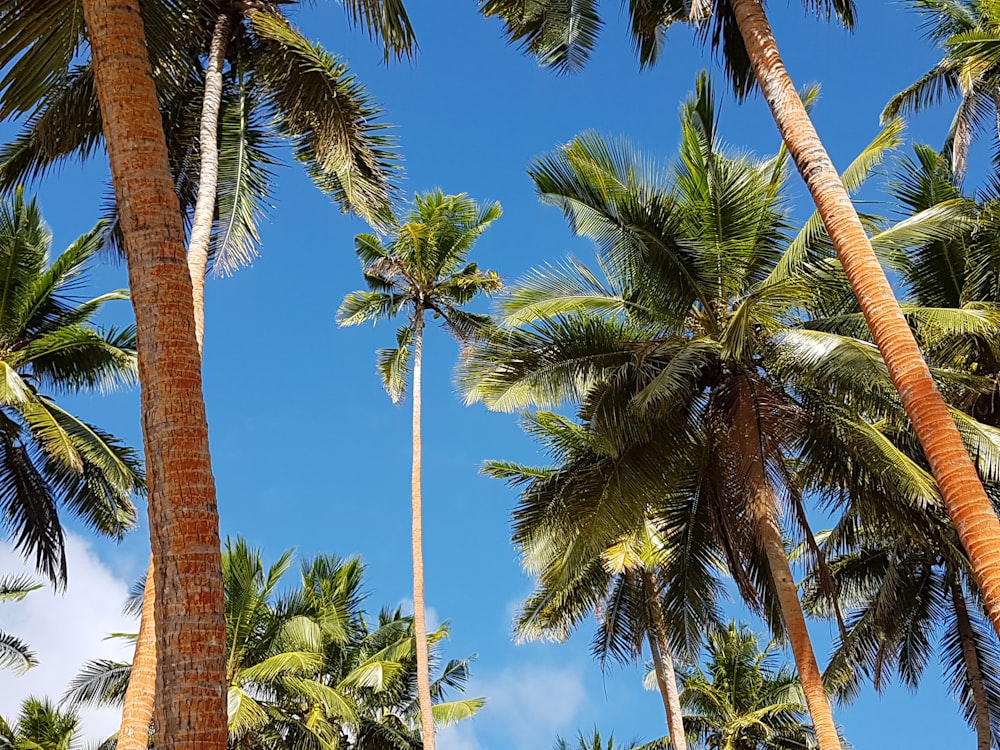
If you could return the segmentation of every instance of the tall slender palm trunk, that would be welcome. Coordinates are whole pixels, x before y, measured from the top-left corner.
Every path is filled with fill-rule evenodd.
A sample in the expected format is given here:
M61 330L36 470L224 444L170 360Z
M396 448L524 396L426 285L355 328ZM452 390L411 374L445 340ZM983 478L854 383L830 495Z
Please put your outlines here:
M210 44L208 62L206 68L205 89L199 134L200 168L198 192L193 216L187 256L193 291L195 330L199 349L203 348L205 321L204 293L211 235L217 198L219 159L218 138L219 116L223 85L223 71L231 25L231 14L226 12L217 16Z
M671 746L677 750L687 750L683 719L673 662L667 640L667 633L656 585L652 572L646 568L642 574L644 589L653 627L646 631L654 666L654 670L664 706Z
M731 6L759 83L783 138L816 204L907 413L913 425L963 545L970 558L994 627L1000 636L1000 524L947 407L936 386L857 215L856 210L816 132L786 70L760 0L731 0Z
M155 571L153 558L151 556L145 583L139 632L124 701L123 713L116 746L117 750L147 750L149 742L149 733L155 705L156 657L156 631L154 622L155 596Z
M219 154L217 137L223 85L223 70L231 25L231 15L223 12L216 20L209 51L199 137L200 172L198 190L187 254L188 269L191 277L195 328L199 356L203 354L205 321L204 292L210 242L217 196ZM148 732L152 722L155 702L156 658L156 641L154 620L155 594L154 564L151 557L145 584L139 634L133 659L133 665L126 693L117 750L147 750Z
M422 542L422 486L421 475L422 469L421 398L424 310L418 306L414 313L413 327L414 331L414 356L412 393L413 403L412 444L412 475L411 482L414 625L417 667L418 701L420 710L423 744L424 750L435 750L436 746L430 689L429 656L424 598L424 570Z
M975 714L975 724L977 739L977 750L991 750L991 730L987 696L978 655L975 646L972 628L961 583L955 574L951 572L949 586L956 618L956 623L973 699Z
M156 720L160 746L190 749L224 750L227 738L224 669L225 628L218 518L193 314L191 281L186 262L182 218L173 186L157 97L145 44L144 29L136 0L83 0L83 10L90 37L94 73L125 246L137 330L144 440L150 484L154 490L149 507L156 606Z
M765 516L758 523L756 529L760 537L778 597L784 623L814 727L819 750L841 750L841 745L829 701L815 654L777 520L777 509L772 495L769 490L767 497L760 500Z

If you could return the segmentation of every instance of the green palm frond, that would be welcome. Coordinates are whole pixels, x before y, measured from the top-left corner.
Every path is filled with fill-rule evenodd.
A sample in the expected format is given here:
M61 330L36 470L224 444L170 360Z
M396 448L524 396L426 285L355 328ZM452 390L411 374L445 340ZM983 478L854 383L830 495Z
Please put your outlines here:
M443 702L434 704L432 711L435 724L442 726L450 726L459 722L473 717L486 705L487 699L483 697Z
M525 0L479 0L482 13L488 17L497 17L504 23L504 32L510 42L517 42L528 53L537 59L541 65L552 68L561 73L577 72L587 61L594 47L603 24L597 10L598 0L576 0L570 3L532 2Z
M353 23L364 26L373 40L382 40L386 63L392 55L397 58L414 56L417 50L417 40L402 0L348 0L343 4Z
M404 326L397 331L397 347L393 349L381 349L377 351L377 369L381 377L385 388L394 403L399 403L405 395L406 389L406 383L410 373L414 332L412 326Z
M399 166L392 150L394 142L385 132L387 126L380 122L381 110L343 62L307 40L281 16L269 11L257 11L250 21L262 44L255 62L261 85L268 91L284 134L291 139L297 159L305 163L314 182L346 210L354 211L379 227L389 220L389 201L394 191L392 181Z
M124 705L125 693L131 674L131 664L104 659L99 659L86 662L76 676L72 679L63 695L63 702L76 708L88 706L111 706L120 707Z

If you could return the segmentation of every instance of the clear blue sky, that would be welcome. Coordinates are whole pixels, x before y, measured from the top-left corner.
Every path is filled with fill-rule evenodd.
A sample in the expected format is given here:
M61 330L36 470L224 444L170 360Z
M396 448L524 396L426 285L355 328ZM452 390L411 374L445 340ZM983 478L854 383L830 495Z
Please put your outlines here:
M392 342L394 327L337 330L333 315L344 294L362 285L351 241L367 227L335 209L293 164L278 170L273 210L262 229L263 254L252 268L208 284L205 384L223 534L243 534L273 558L292 545L303 555L321 551L364 556L373 607L409 597L409 404L393 407L374 373L374 350ZM639 73L615 1L604 2L608 21L598 53L583 74L559 78L504 44L497 21L480 18L472 0L412 0L408 4L422 49L413 63L381 64L381 50L348 25L338 3L314 3L294 16L307 33L345 57L386 110L404 153L407 194L434 187L502 202L505 215L481 239L474 258L512 282L531 267L571 253L590 258L590 246L571 237L558 210L539 205L524 169L530 161L587 129L626 136L652 156L671 158L679 139L677 111L701 68L712 65L683 28L670 31L668 49L657 69ZM516 499L512 490L477 473L487 457L542 462L512 417L460 406L451 379L456 347L445 335L429 335L425 381L425 471L427 598L437 617L453 623L447 656L478 654L471 691L492 701L477 719L442 739L443 750L505 747L547 750L557 730L565 736L595 725L623 739L657 737L665 731L658 695L641 690L639 669L621 667L603 676L588 658L590 631L584 630L566 644L512 644L511 612L531 587L509 542L508 514ZM916 17L900 4L871 0L859 2L859 31L853 36L808 14L792 0L769 4L778 40L796 84L822 83L814 120L836 163L843 167L876 133L882 104L936 62L937 54L919 36ZM856 705L836 711L847 737L856 749L973 747L974 741L932 664L919 697L891 688L882 699L868 691ZM69 166L39 186L40 200L60 248L92 225L99 213L106 167L99 159L87 168ZM757 96L741 106L727 98L722 107L722 133L732 146L769 154L776 150L778 136L763 101ZM78 412L138 444L138 392L73 400ZM144 525L120 545L97 544L98 555L125 581L144 570L149 536ZM938 145L951 112L944 110L914 120L909 136ZM125 285L123 267L102 266L95 282L105 287ZM822 662L832 631L822 623L814 629ZM797 217L811 210L800 190ZM987 148L979 148L972 159L985 162Z

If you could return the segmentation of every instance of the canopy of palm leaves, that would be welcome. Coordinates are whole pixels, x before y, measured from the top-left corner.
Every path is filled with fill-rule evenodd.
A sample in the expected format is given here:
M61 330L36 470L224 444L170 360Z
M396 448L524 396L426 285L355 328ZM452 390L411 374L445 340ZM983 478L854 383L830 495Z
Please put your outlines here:
M572 743L558 736L553 746L553 750L641 750L642 746L636 741L631 741L624 745L616 741L613 733L605 739L595 727L591 735L587 735L580 731L576 738L576 742Z
M1000 5L994 0L909 0L908 4L923 16L926 36L944 50L944 56L933 68L890 100L882 113L883 120L918 111L939 103L947 97L959 97L959 103L949 129L944 148L956 173L962 176L966 171L968 150L975 135L993 114L996 126L1000 129L1000 45L997 40L1000 29Z
M26 671L30 668L37 665L37 660L34 654L26 643L15 636L0 629L0 668L13 669L20 672ZM0 602L19 601L32 591L41 588L39 584L24 576L0 576Z
M397 347L378 351L378 369L386 389L395 403L404 397L412 354L415 325L427 311L441 319L446 329L461 342L466 342L489 321L488 316L467 312L461 308L481 292L491 294L501 288L500 278L493 271L480 271L477 264L468 262L467 256L478 237L502 213L498 202L481 206L463 194L446 196L439 190L416 196L412 209L387 240L366 233L355 238L356 253L363 267L368 290L355 292L346 296L337 314L338 324L346 326L389 319L404 311L410 321L397 331Z
M683 720L697 747L706 750L802 750L815 747L811 726L806 722L807 710L798 678L790 668L779 664L773 643L761 648L756 636L745 626L731 623L725 628L710 632L707 638L705 667L691 669L682 675L681 703L687 711Z
M572 517L560 530L575 548L563 564L575 572L652 513L667 552L675 550L686 581L711 579L716 559L724 557L744 597L782 632L758 528L781 509L789 528L807 531L801 492L814 491L835 502L850 498L858 514L884 514L887 493L921 504L939 501L931 476L887 438L906 423L877 349L863 340L803 327L806 312L821 313L851 295L816 215L794 235L785 217L785 156L763 160L719 151L710 83L702 77L697 94L683 107L681 155L672 166L661 168L625 146L588 133L529 169L543 200L561 208L574 231L598 243L601 275L575 260L533 272L501 302L502 325L488 343L475 347L464 360L461 380L469 398L503 411L576 401L584 430L564 430L554 445L568 444L585 456L550 473L510 465L509 476L525 487L514 530L531 545L531 529ZM872 239L880 247L933 235L953 212L946 205L917 216L904 228L886 229ZM882 134L844 173L845 184L856 188L899 132Z
M265 567L259 551L240 539L227 542L223 555L226 601L230 748L354 748L361 750L420 747L412 619L395 610L382 610L371 623L363 609L363 564L356 558L344 560L322 554L301 564L298 585L283 594L277 590L292 563L292 553L286 552L273 564ZM71 685L66 698L75 705L116 704L123 702L130 665L102 660L88 663ZM468 678L468 660L453 660L444 665L432 687L435 719L445 725L474 715L484 703L484 699L445 700L448 690L461 690ZM446 623L429 637L434 644L448 635Z
M80 719L75 711L58 708L49 700L30 697L23 701L18 717L7 720L0 716L0 746L12 750L81 750L80 733Z
M385 222L398 164L379 107L343 61L305 38L281 12L287 4L143 0L140 4L146 29L178 197L189 221L197 197L200 161L198 136L204 93L204 56L219 16L227 13L231 18L219 128L219 184L212 248L216 269L228 273L251 260L260 242L256 226L269 205L272 166L277 162L276 147L287 140L317 185L345 210L352 210L377 223ZM66 159L89 157L104 142L91 65L80 59L86 37L78 1L18 0L0 6L0 120L23 119L21 133L0 151L0 189L5 190L42 175ZM400 0L351 0L343 4L351 22L360 25L384 44L386 58L415 53L417 41Z
M56 395L113 388L136 379L134 328L99 328L91 322L109 301L129 299L125 291L110 292L87 300L75 296L90 263L102 243L102 224L76 240L57 258L49 259L51 236L34 201L26 202L20 192L0 206L0 350L0 524L17 550L33 560L39 572L63 584L67 573L59 505L69 510L97 532L119 538L136 523L136 511L129 496L142 490L144 481L138 454L113 436L65 411L55 400Z
M727 76L737 96L743 98L751 92L756 84L745 44L737 26L729 0L654 0L650 2L631 2L627 4L630 40L642 67L650 66L659 61L669 27L678 22L690 22L700 43L709 45L721 58ZM539 61L541 65L554 68L560 72L576 72L587 62L597 42L603 23L600 12L600 0L584 0L568 3L557 0L538 0L528 3L518 0L479 0L483 15L498 17L503 21L506 35ZM806 7L827 18L834 16L848 29L854 28L855 6L853 0L804 0Z

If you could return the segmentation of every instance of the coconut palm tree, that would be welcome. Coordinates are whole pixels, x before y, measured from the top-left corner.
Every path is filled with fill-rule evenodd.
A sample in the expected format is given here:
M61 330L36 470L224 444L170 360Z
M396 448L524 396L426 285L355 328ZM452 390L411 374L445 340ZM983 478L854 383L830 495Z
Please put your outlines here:
M632 741L623 746L615 741L614 734L609 735L605 741L600 732L595 728L591 735L586 735L581 731L577 734L576 743L572 744L564 738L558 736L553 746L553 750L638 750L649 747L649 745L641 745L637 741Z
M827 685L841 700L853 700L867 681L881 692L895 673L908 688L916 690L930 658L936 649L944 673L967 721L977 734L977 750L989 750L1000 745L1000 645L982 612L982 603L954 533L945 519L929 519L926 534L901 539L874 525L853 529L834 528L823 545L832 552L847 547L849 551L829 555L829 567L837 593L818 591L814 577L806 581L806 605L813 614L831 617L834 595L839 605L850 612L844 639L835 652L825 674Z
M600 503L593 493L602 486L570 479L602 459L587 431L564 416L542 413L524 417L524 429L542 443L556 462L551 468L526 467L506 462L487 462L485 473L523 488L520 504L515 511L514 540L527 570L538 577L535 590L523 605L515 620L518 637L525 640L544 639L564 641L586 617L594 613L598 622L591 651L604 669L608 660L636 661L648 645L668 724L671 747L686 748L673 654L681 654L685 660L693 659L702 646L703 633L718 622L717 600L721 593L715 573L722 561L696 559L700 546L690 551L667 548L657 529L657 519L647 517L639 528L606 542L602 530L578 524L584 509ZM577 555L578 548L598 549L582 538L591 530L599 532L606 547L583 561ZM572 527L578 533L565 533Z
M0 717L0 746L12 750L78 750L82 747L79 736L80 718L74 711L57 708L50 700L30 697L23 701L20 712L16 720L8 721Z
M925 363L843 182L822 143L784 65L761 0L664 0L629 3L630 33L642 67L658 62L668 26L677 21L691 21L700 38L721 54L727 75L740 98L759 86L798 171L803 176L902 401L972 563L995 628L1000 635L1000 523L956 427ZM509 40L518 42L544 65L573 72L585 63L598 38L601 25L598 0L569 3L553 0L525 3L520 0L480 0L483 14L501 17ZM850 0L811 0L806 5L829 17L835 15L847 28L854 24L854 3Z
M193 30L193 18L175 2L151 3L144 19L133 0L83 0L69 4L47 0L19 0L4 4L0 18L0 68L4 69L0 117L29 113L52 83L62 80L83 40L88 40L103 136L107 145L136 321L146 456L150 457L150 484L157 494L149 509L158 606L156 637L160 646L158 706L160 732L167 745L222 748L226 739L224 679L224 613L217 511L193 313L192 284L185 257L185 231L171 169L153 71L170 60L158 42ZM188 78L178 75L174 83L183 88Z
M22 673L37 665L37 659L27 644L15 636L0 630L0 668L13 669ZM24 576L1 576L0 581L0 602L8 601L19 601L32 591L39 589L41 585Z
M26 201L21 191L0 204L0 290L0 341L0 367L5 372L0 405L0 510L3 528L16 549L33 561L38 571L58 585L66 584L67 568L59 506L69 510L97 532L117 538L134 526L136 513L130 495L142 491L144 479L137 454L117 439L58 406L55 395L112 388L135 379L135 341L133 328L99 328L92 322L107 303L129 298L124 291L115 291L82 301L73 292L101 245L102 225L81 236L56 258L50 258L51 236L35 200Z
M301 564L299 585L281 596L277 589L291 566L291 551L284 552L274 564L265 567L259 550L238 539L226 543L223 558L227 605L228 700L229 748L313 747L341 747L371 750L388 746L420 748L415 672L415 642L412 619L384 609L373 628L363 612L363 564L356 558L344 560L322 554ZM71 684L65 699L75 706L123 705L131 665L99 659L87 664ZM448 689L461 689L468 677L468 660L449 661L432 685L435 720L444 724L472 716L483 704L483 699L443 700ZM142 582L126 607L133 612L141 608ZM429 637L432 644L439 642L448 632L446 624Z
M528 169L544 201L560 206L574 230L597 241L603 278L577 261L535 272L503 298L501 328L465 356L460 377L469 401L482 400L495 409L543 408L567 400L576 401L593 457L559 479L597 501L570 524L573 506L566 509L566 532L583 540L567 569L602 551L601 545L638 526L652 512L667 547L697 552L698 561L722 555L744 598L790 641L822 748L840 746L786 554L782 517L809 540L801 491L818 491L835 503L849 500L873 516L890 512L880 501L892 486L916 503L939 498L930 474L889 441L883 431L901 431L902 413L883 360L868 342L802 327L802 312L847 285L838 264L825 255L822 228L811 221L793 238L784 216L784 154L767 161L719 152L710 83L701 77L697 93L683 108L681 153L672 171L658 170L626 146L585 134ZM935 231L945 206L873 237L877 245ZM847 178L857 182L886 144L883 138L855 162ZM567 490L560 488L545 511L551 519Z
M387 392L396 404L404 397L412 359L413 424L412 499L413 592L419 690L425 748L435 750L424 609L424 578L422 544L421 441L421 380L425 315L429 311L442 320L445 328L461 342L468 342L487 321L487 316L470 313L461 308L481 293L491 294L501 288L500 278L492 271L480 271L476 263L467 263L467 255L482 232L501 215L500 205L496 202L482 207L463 195L445 195L439 190L416 196L412 209L385 242L370 234L356 236L355 244L369 290L348 294L337 313L338 324L346 326L390 318L404 310L408 320L397 332L397 347L378 352L378 368Z
M730 622L728 626L710 632L707 637L705 669L695 668L683 673L681 701L690 712L684 717L690 734L697 738L697 747L707 750L803 750L816 747L813 729L805 721L807 712L800 683L792 670L778 663L774 643L761 648L756 636L745 626Z
M909 4L923 16L926 37L944 50L944 56L934 67L915 82L891 98L882 112L883 122L901 115L916 112L939 103L946 97L959 97L959 103L949 129L944 148L956 175L963 176L966 170L968 151L976 131L992 111L999 136L1000 132L1000 62L995 40L1000 27L1000 9L987 0L911 0Z

